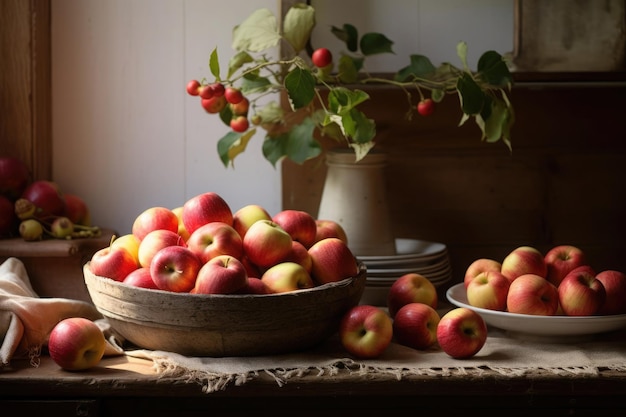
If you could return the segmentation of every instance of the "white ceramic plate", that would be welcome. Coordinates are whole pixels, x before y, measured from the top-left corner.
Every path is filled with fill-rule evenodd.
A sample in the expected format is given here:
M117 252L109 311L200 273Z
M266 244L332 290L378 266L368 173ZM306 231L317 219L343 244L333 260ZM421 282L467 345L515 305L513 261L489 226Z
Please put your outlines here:
M418 260L425 261L434 256L438 256L447 249L445 244L414 239L400 238L396 238L396 255L383 255L379 256L373 255L359 255L358 258L367 264L368 261L381 263L385 264L410 260Z
M447 290L446 297L450 302L458 307L466 307L479 313L488 325L519 334L554 337L571 336L581 336L597 334L616 330L626 327L626 314L619 315L574 317L568 316L537 316L502 312L474 307L469 305L464 284L460 283L453 286Z

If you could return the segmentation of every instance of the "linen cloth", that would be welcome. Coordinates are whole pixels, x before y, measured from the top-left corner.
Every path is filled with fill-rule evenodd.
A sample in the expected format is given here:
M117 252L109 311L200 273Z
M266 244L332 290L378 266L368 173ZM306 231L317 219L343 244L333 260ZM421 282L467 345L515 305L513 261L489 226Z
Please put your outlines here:
M316 348L297 353L257 357L229 357L221 358L199 357L187 357L176 353L141 349L127 350L126 355L152 360L157 374L162 377L182 377L202 385L202 389L208 393L223 390L230 386L242 385L263 373L271 376L280 387L292 378L312 373L319 376L347 372L362 374L382 373L393 376L399 380L409 375L434 375L443 376L472 373L476 375L491 372L504 376L518 376L539 370L561 375L598 377L601 370L608 369L626 371L626 332L622 331L581 339L527 339L510 336L498 329L491 328L485 345L474 357L460 360L451 358L437 346L425 351L418 351L393 342L380 358L361 360L351 357L341 345L337 334Z
M107 346L104 353L108 355L123 353L118 340L113 339L114 335L110 333L108 324L94 306L84 301L75 300L64 298L40 298L33 289L25 267L20 259L12 257L5 260L0 266L0 367L8 365L12 358L28 357L35 366L43 346L47 344L49 334L57 323L63 319L71 317L84 317L97 322L107 337Z

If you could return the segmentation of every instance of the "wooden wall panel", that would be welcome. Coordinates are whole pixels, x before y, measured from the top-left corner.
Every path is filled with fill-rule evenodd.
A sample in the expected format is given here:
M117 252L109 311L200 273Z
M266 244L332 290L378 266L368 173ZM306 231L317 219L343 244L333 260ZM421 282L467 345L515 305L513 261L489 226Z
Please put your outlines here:
M510 94L515 105L517 119L513 132L513 154L509 153L503 144L485 144L480 141L479 132L471 120L461 128L455 127L460 115L454 97L444 100L431 118L416 117L411 121L405 120L406 100L403 94L393 90L381 89L368 90L372 97L365 110L380 126L381 147L389 152L390 164L387 170L388 192L395 236L445 242L450 249L456 282L460 281L467 266L478 257L502 258L514 247L527 244L546 250L553 245L567 243L579 245L588 253L591 263L598 269L626 269L626 127L623 121L623 110L626 106L626 84L616 83L547 84L519 83ZM322 190L325 167L320 161L312 161L302 166L283 163L283 203L286 208L301 208L316 214Z

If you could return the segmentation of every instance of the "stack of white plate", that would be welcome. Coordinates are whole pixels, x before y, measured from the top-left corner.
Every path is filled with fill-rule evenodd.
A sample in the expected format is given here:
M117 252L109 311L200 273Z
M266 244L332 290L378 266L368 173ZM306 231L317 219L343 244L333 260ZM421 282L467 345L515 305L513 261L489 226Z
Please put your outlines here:
M357 256L359 260L363 261L367 268L367 275L365 291L361 299L361 304L369 304L381 306L386 306L389 289L395 280L408 273L417 273L426 277L438 288L448 284L452 278L452 272L447 248L445 244L414 239L398 238L396 242L396 254L380 256L371 255L365 256Z

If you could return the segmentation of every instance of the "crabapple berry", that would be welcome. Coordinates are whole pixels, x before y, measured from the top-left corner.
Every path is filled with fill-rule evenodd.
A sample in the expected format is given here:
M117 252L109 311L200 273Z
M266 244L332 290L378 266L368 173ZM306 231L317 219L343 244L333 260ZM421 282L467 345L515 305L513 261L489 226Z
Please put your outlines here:
M214 94L212 89L210 86L206 85L205 86L201 86L199 90L199 94L202 99L209 99L213 98Z
M244 132L248 129L249 125L249 123L248 119L244 116L237 116L233 118L232 118L230 122L230 126L233 131L240 133Z
M312 62L316 67L320 68L324 68L332 63L332 54L329 49L325 48L318 48L313 52L312 57Z
M212 114L219 113L225 107L226 103L224 96L215 96L209 99L201 99L201 103L203 107L207 112Z
M417 110L420 115L425 116L431 115L434 111L434 108L435 104L433 100L429 98L428 98L421 101L417 104Z
M224 85L220 83L214 83L210 85L213 92L213 95L217 97L220 97L224 95L225 89Z
M189 81L186 87L186 90L188 94L194 96L198 96L199 94L199 90L201 86L200 82L196 80L193 80Z
M242 92L238 89L230 87L225 89L224 95L228 103L232 104L236 104L240 103L243 99L244 98Z
M231 109L234 115L247 115L249 108L249 100L244 97L241 101L235 104L231 104Z

